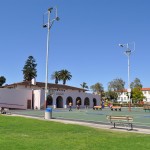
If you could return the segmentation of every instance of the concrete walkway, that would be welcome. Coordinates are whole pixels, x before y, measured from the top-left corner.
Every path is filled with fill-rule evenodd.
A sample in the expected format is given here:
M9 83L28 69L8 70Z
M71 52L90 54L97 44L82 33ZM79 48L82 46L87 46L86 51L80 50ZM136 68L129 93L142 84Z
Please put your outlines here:
M94 128L109 130L119 132L117 131L122 132L136 133L149 134L150 134L150 129L136 128L135 129L133 125L133 130L128 130L125 128L120 128L122 127L117 128L113 128L112 125L98 124L86 122L76 121L65 120L59 119L45 119L40 117L30 116L24 115L14 114L10 115L13 116L19 116L28 118L32 118L45 121L49 121L58 122L66 124L75 124L79 125L86 126Z

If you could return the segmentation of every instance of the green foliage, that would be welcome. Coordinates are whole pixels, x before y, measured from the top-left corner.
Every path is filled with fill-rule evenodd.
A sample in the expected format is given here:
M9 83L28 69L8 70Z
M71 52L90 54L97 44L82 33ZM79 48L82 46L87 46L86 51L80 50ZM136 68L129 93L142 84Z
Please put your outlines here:
M70 80L72 77L71 73L69 71L65 69L58 71L59 75L59 79L63 81L64 86L65 85L67 80Z
M55 84L58 84L59 79L60 80L59 76L59 72L57 71L55 71L51 76L52 81L54 79L55 80Z
M133 82L132 81L130 85L131 89L136 88L140 88L141 90L142 86L140 79L136 78L135 79Z
M25 63L25 64L22 71L23 71L24 79L24 81L30 81L34 78L37 77L37 72L36 67L37 65L35 59L34 60L33 56L29 56L26 62Z
M10 117L4 116L0 116L1 123L0 128L1 126L0 133L0 145L1 149L8 150L71 150L101 150L99 149L105 150L109 149L114 150L139 150L137 149L144 150L149 149L150 145L149 139L150 135L138 134L127 132L121 132L113 131L98 129L76 125L68 124L57 123L52 121L44 121L33 119L9 116Z
M102 93L104 90L104 88L102 84L98 82L99 83L93 84L95 85L90 86L90 88L93 92L98 94L102 94Z
M117 100L118 96L117 92L113 91L108 90L110 91L105 92L105 97L109 100Z
M125 83L121 78L117 78L112 81L108 83L108 90L111 91L120 91L124 90L124 87Z
M88 89L87 83L83 82L84 83L80 84L83 89Z
M57 83L62 80L64 85L65 83L66 85L66 81L71 79L72 77L71 73L69 71L65 69L59 71L55 71L51 76L51 79L54 79L55 80L55 84L59 84Z
M0 76L0 86L1 86L6 82L6 78L4 76Z
M138 102L139 101L143 101L143 100L145 97L142 92L140 88L134 88L133 90L132 88L131 97L134 103Z

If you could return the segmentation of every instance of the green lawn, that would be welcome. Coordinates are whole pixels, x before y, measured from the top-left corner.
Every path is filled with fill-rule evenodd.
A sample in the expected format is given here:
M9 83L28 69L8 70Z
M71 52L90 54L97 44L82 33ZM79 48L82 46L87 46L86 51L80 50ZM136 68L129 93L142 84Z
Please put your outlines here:
M120 132L105 130L97 129L93 129L93 128L76 125L64 124L53 122L19 117L7 116L0 116L0 149L3 150L110 150L108 149L115 150L145 150L149 149L150 145L149 138L150 140L150 135L139 134L127 132Z

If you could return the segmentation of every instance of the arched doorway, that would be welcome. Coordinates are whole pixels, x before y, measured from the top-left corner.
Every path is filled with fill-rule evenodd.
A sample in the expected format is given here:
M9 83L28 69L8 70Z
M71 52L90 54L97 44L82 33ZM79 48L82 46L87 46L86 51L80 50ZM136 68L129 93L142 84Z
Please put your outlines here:
M66 105L69 105L70 101L71 102L73 106L73 98L69 96L70 97L67 97L66 101Z
M88 97L87 96L84 100L84 104L85 106L89 106L90 105L90 101Z
M52 106L53 104L53 99L51 95L48 95L47 98L46 103L46 107Z
M82 101L80 97L77 97L76 100L76 106L78 101L80 106L81 104L82 106Z
M56 108L63 108L63 98L60 96L58 96L56 100Z
M94 97L93 100L93 107L97 105L97 101Z

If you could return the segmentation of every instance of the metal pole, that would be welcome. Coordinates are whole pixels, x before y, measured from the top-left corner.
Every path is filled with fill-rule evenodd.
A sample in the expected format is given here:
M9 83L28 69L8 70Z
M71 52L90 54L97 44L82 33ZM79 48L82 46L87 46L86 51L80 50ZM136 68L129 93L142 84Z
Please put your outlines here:
M128 58L128 89L129 103L129 111L131 111L131 102L130 98L131 94L130 85L130 53L129 51Z
M128 58L128 92L127 90L128 94L129 99L128 97L129 103L129 111L131 111L131 102L130 98L131 94L130 83L130 58L131 50L129 48L128 43L127 46L126 54Z
M46 72L45 85L45 110L46 108L47 97L48 91L48 85L47 87L48 83L48 64L49 50L49 43L50 29L50 12L48 9L48 21L47 26L48 30L47 37L47 44L46 57Z

